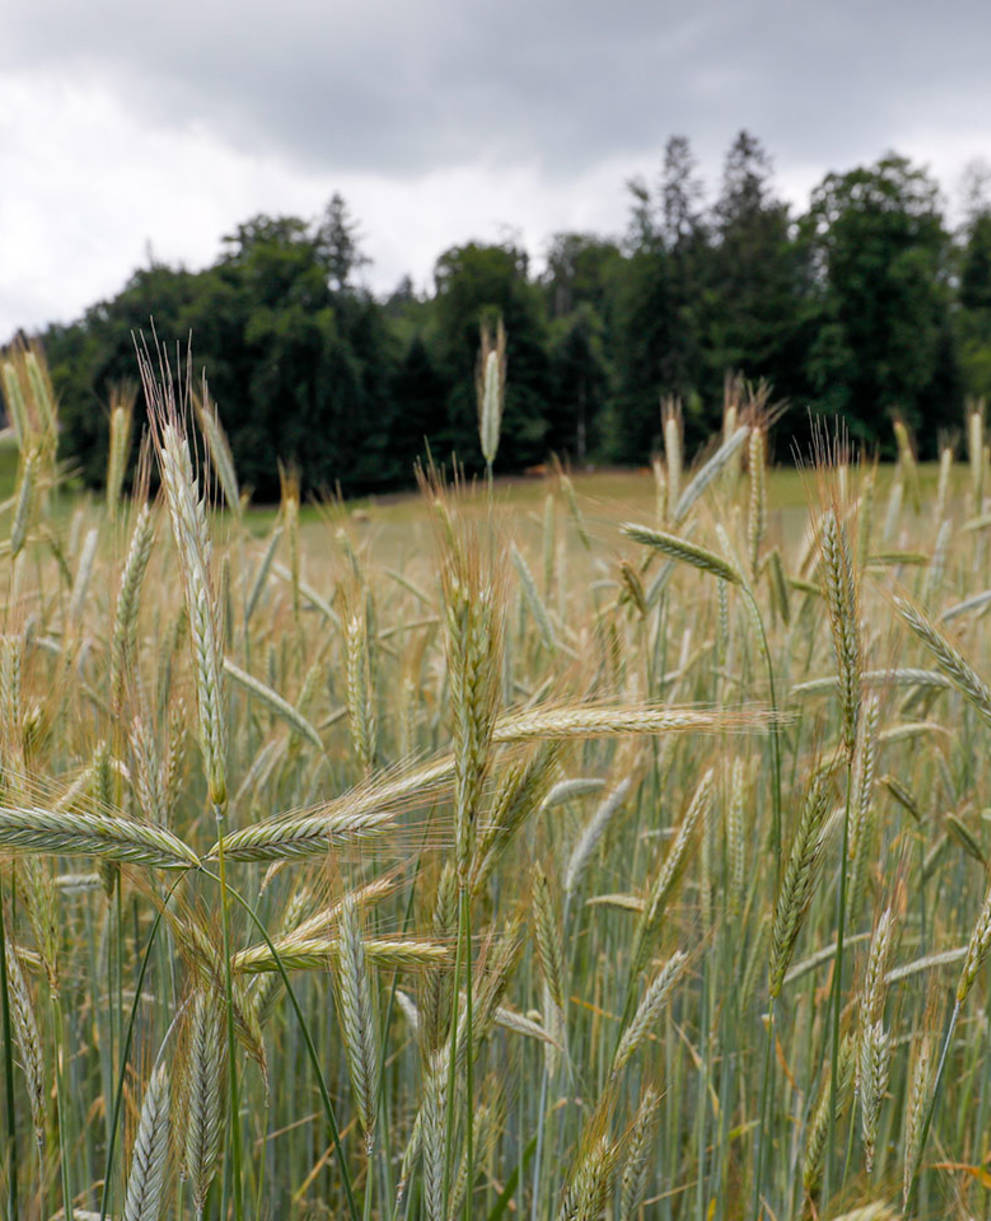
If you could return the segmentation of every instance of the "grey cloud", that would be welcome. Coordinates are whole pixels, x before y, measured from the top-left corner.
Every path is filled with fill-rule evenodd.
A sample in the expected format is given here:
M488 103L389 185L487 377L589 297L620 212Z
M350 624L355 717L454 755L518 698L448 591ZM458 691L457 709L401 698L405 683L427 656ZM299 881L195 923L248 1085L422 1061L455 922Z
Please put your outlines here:
M762 138L777 162L811 158L837 170L878 153L914 122L966 120L965 103L987 98L985 53L991 28L991 6L955 0L939 5L851 0L820 4L764 0L726 0L697 6L642 0L512 0L485 5L463 0L417 0L404 5L376 0L215 3L124 4L121 0L38 0L11 8L0 24L0 67L34 66L58 75L95 77L118 90L137 111L162 124L202 123L239 147L275 150L307 169L411 175L485 155L496 162L536 159L548 174L563 178L611 156L658 154L672 131L689 134L706 164L713 164L738 128L745 125Z

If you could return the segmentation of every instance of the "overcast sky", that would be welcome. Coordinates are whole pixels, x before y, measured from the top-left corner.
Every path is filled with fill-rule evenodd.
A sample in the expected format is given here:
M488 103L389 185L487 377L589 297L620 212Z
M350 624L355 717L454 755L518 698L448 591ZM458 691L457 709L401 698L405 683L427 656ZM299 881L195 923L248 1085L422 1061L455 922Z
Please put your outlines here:
M991 157L991 4L974 0L831 0L827 3L727 0L695 6L659 0L313 0L170 0L155 5L138 0L10 0L0 6L0 341L17 328L76 318L87 304L112 294L148 255L197 268L217 257L220 236L257 211L316 217L334 189L343 192L362 228L372 289L386 292L407 272L424 288L438 253L455 242L517 234L537 257L553 231L578 228L621 234L629 211L624 182L633 174L655 176L668 135L687 134L713 188L726 147L742 126L757 134L773 157L779 191L800 208L823 173L872 161L891 147L930 167L952 200L967 161Z

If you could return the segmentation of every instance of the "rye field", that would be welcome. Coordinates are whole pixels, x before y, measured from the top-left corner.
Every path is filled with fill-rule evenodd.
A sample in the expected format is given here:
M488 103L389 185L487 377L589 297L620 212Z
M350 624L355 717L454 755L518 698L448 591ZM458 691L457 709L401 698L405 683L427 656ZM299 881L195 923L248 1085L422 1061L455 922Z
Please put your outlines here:
M67 493L60 483L57 408L39 353L19 349L1 361L16 470L0 524L0 921L0 1193L7 1218L259 1218L782 1221L787 1218L988 1217L991 1182L991 1051L989 1047L991 642L991 474L981 408L962 421L962 447L921 471L900 428L898 464L881 470L825 431L804 472L772 471L762 397L729 401L722 433L690 463L673 414L652 475L577 477L557 469L516 489L424 472L421 496L367 507L303 506L290 474L277 512L257 514L244 501L220 422L204 391L146 352L141 370L152 426L139 442L124 404L113 410L106 497ZM130 446L143 452L133 495L121 491Z

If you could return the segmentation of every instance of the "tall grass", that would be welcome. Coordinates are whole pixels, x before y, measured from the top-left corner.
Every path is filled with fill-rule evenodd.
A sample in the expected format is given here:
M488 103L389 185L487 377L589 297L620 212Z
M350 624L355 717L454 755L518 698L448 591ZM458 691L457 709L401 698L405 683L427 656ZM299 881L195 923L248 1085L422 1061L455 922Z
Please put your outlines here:
M991 1102L986 1034L991 686L983 417L970 413L966 466L945 450L936 486L917 467L904 429L886 507L875 514L879 472L823 457L800 506L769 463L768 414L734 386L724 428L694 471L685 459L677 407L664 405L665 452L648 508L589 497L581 477L552 471L529 513L488 478L480 490L429 479L401 534L340 505L301 512L297 482L287 473L280 512L259 535L206 387L194 395L185 371L145 358L141 370L154 424L133 498L123 497L130 414L128 391L114 399L107 496L92 500L59 492L57 411L40 354L19 348L0 361L18 457L17 482L2 519L0 667L0 1158L5 1216L261 1218L679 1218L985 1217ZM497 336L479 374L491 414L504 375ZM147 472L157 466L162 491L149 498ZM499 440L490 413L486 459Z

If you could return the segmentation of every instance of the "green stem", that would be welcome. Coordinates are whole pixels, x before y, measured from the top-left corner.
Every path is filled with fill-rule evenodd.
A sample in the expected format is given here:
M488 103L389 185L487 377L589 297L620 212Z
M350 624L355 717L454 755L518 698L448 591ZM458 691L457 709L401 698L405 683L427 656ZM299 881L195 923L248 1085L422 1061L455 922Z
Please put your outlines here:
M462 908L461 921L464 927L465 947L465 981L466 1003L467 1043L466 1079L466 1143L465 1152L467 1176L467 1184L464 1203L466 1221L471 1221L470 1213L472 1189L474 1178L473 1147L473 1051L472 1047L473 1025L472 966L470 892L467 883L462 886L461 903Z
M770 1083L773 1070L773 1057L775 1002L772 997L769 1007L767 1030L759 1109L759 1116L756 1139L754 1175L754 1196L753 1213L754 1221L760 1221L762 1209L763 1187L763 1172L766 1159L765 1136L768 1124L768 1108L770 1093Z
M754 592L749 585L744 585L744 591L750 603L758 630L761 652L765 662L769 686L769 698L773 719L770 727L773 771L772 800L772 848L775 858L776 884L780 884L782 859L782 798L781 755L777 704L772 661L764 624Z
M839 1078L840 1018L842 1003L842 980L847 888L849 829L853 780L852 776L853 762L852 755L848 754L839 886L835 965L831 999L832 1009L831 1040L831 1072L829 1102L826 1172L822 1202L823 1209L827 1207L834 1176L836 1112Z
M242 1155L240 1135L240 1113L234 1018L233 987L231 971L230 928L228 894L224 848L225 814L223 806L215 803L214 810L217 829L219 882L221 895L222 933L226 1020L228 1072L230 1104L233 1201L236 1221L243 1221L242 1178ZM226 1218L226 1199L222 1199L221 1216ZM223 1195L226 1196L226 1175Z
M141 961L135 984L134 997L120 1052L118 1077L111 1120L100 1207L99 1221L106 1221L117 1133L122 1105L127 1060L129 1055L137 1013L141 998L144 980L159 927L163 919L165 908L185 876L184 872L175 881L167 893L155 917Z
M445 1128L445 1148L442 1198L445 1215L448 1208L453 1147L458 1021L459 1011L459 987L461 975L463 936L462 938L463 908L459 906L459 930L457 939L451 1019L448 1040L450 1050L448 1061L447 1109Z
M538 1221L538 1215L540 1196L540 1188L541 1168L545 1130L546 1125L545 1118L546 1102L548 1090L548 1071L545 1057L541 1080L538 1108L538 1126L536 1138L537 1142L534 1163L531 1214L531 1221Z
M350 1175L340 1138L340 1133L333 1106L308 1025L305 1019L281 958L265 926L251 905L235 888L228 886L227 893L247 914L268 947L298 1021L312 1069L316 1078L324 1111L334 1146L351 1221L360 1221ZM201 873L219 884L220 876L201 866Z
M380 1156L383 1184L382 1191L383 1199L387 1201L394 1198L389 1147L388 1109L385 1104L385 1087L388 1058L384 1054L380 1060L379 1078L376 1090L376 1105L379 1112L382 1137L380 1144ZM405 935L408 931L412 920L415 885L419 875L421 856L426 845L428 832L425 832L424 839L413 863L409 892L401 931ZM398 973L394 971L384 1021L382 1025L382 1044L384 1048L394 1012Z
M960 1001L956 1000L944 1040L929 1102L920 1136L918 1149L913 1166L905 1212L906 1217L911 1216L914 1199L918 1186L924 1153L934 1115L949 1049L960 1013Z
M13 1071L13 1051L7 968L5 919L3 905L2 887L0 887L0 1007L2 1011L2 1021L4 1045L4 1065L8 1147L7 1164L9 1218L13 1221L19 1216L18 1197L16 1123L14 1104Z
M63 1201L63 1209L66 1221L73 1221L71 1175L69 1159L70 1155L65 1104L65 1091L63 1074L64 1054L64 1020L61 1003L58 992L53 989L51 997L52 1015L55 1043L55 1084L60 1163L60 1176Z

